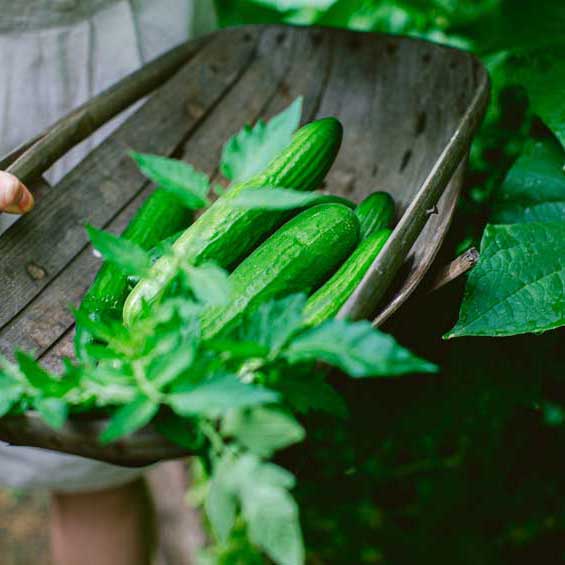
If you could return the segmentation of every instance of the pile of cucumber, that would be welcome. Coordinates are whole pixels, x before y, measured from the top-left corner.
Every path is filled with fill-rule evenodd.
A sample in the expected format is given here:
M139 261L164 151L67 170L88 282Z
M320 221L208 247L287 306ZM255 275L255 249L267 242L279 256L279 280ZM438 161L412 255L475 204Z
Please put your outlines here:
M309 295L304 312L307 325L317 325L335 316L354 290L387 241L394 216L394 202L388 193L374 192L357 206L347 202L319 203L299 212L234 206L230 201L247 188L271 187L310 191L319 187L335 159L342 139L342 126L336 118L325 118L307 124L295 133L289 145L258 174L242 182L233 183L195 222L187 209L175 202L169 193L158 190L149 197L130 223L123 236L147 250L154 248L155 261L148 275L137 282L132 290L127 276L110 264L104 264L81 304L81 310L95 319L121 319L129 326L162 297L176 275L178 257L194 265L212 262L230 272L231 300L227 305L208 308L202 316L202 336L209 339L230 329L262 302L301 291ZM78 354L91 339L87 329L78 327L76 341ZM168 247L159 243L164 240L171 244L173 252L159 257L158 250Z

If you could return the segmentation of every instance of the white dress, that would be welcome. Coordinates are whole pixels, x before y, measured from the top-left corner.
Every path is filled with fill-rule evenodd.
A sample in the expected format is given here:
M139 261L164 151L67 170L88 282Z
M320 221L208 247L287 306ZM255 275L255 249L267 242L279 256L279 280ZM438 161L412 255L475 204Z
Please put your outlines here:
M58 119L148 61L190 37L207 32L214 26L213 0L0 0L0 156L5 155L20 144L30 139ZM61 491L96 490L124 483L138 475L141 471L121 468L85 459L29 448L11 447L0 443L0 485L18 488L48 488ZM51 181L59 179L119 123L119 118L107 126L54 166L48 175ZM17 218L6 214L0 214L0 233Z

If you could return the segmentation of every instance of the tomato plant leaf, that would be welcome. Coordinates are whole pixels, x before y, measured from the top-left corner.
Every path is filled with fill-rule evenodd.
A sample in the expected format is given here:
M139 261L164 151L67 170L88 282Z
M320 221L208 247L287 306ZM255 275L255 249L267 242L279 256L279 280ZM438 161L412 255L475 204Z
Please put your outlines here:
M230 286L227 272L215 265L210 263L195 267L190 265L185 267L185 273L187 277L189 285L194 295L198 301L210 306L215 305L224 305L228 300L230 292Z
M175 392L168 396L168 403L175 412L182 416L191 416L201 414L216 415L232 408L239 408L261 404L272 403L278 401L278 394L268 389L241 382L235 375L227 374L217 376L196 385L187 385L183 391Z
M264 407L258 407L248 410L231 411L223 418L222 433L229 437L234 437L243 446L261 457L269 457L277 450L302 441L305 436L304 428L290 415L281 411Z
M431 373L437 371L437 366L416 356L396 342L393 337L377 330L367 321L353 322L342 320L330 320L299 335L290 344L284 353L290 364L316 360L320 360L343 370L352 377L393 376L411 373Z
M116 411L110 420L107 426L100 436L100 441L105 444L110 443L120 438L130 434L136 431L149 423L158 411L159 405L153 400L139 394L132 402L123 406Z
M478 264L469 276L457 324L445 337L449 338L467 336L504 336L532 332L540 332L556 328L565 324L565 255L564 251L565 233L565 222L540 222L510 225L487 225L481 244L481 256Z
M209 177L204 173L196 170L190 165L179 160L153 155L131 152L130 156L134 159L142 173L157 185L160 189L165 190L176 196L183 205L190 209L201 209L209 204L207 196L210 189Z
M260 171L285 147L289 144L293 133L299 125L302 112L302 97L298 97L290 106L266 123L262 120L258 120L255 126L246 125L236 134L229 139L224 146L222 154L220 168L225 177L232 181L241 181L249 178Z
M280 300L271 301L261 304L254 312L249 315L235 331L234 340L241 343L251 342L263 347L266 352L270 352L275 355L301 327L303 323L303 312L307 297L304 293L290 295Z
M86 228L88 235L94 248L101 253L106 261L115 265L119 268L126 274L130 275L144 276L149 270L151 266L151 260L149 254L138 245L133 242L96 228L88 224Z
M63 400L59 398L36 398L34 402L34 406L43 420L50 426L55 429L61 429L67 420L69 408L68 404Z

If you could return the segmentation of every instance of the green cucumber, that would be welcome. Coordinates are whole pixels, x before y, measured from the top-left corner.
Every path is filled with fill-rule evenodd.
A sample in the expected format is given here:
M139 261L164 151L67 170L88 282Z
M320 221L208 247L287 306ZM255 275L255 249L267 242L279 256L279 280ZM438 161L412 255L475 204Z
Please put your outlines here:
M394 201L388 193L384 192L373 192L358 205L355 212L360 222L360 227L361 239L364 239L374 233L384 228L391 227L395 214L395 206Z
M229 277L231 285L231 299L227 305L206 310L201 321L202 337L208 339L228 330L263 302L297 292L310 292L322 284L350 254L358 242L359 228L357 219L350 209L340 204L322 204L308 209L290 220L261 245L238 266Z
M153 248L161 241L172 234L187 227L193 221L193 213L179 202L178 198L161 190L156 190L145 201L136 213L122 234L123 238L130 240L146 250ZM109 263L105 262L101 267L91 286L85 295L79 309L94 319L121 319L121 311L130 287L127 276L117 267ZM93 341L92 334L85 328L77 324L75 342L77 353L80 358L84 356L86 346Z
M151 304L158 301L176 274L178 257L195 265L211 261L223 268L230 269L239 263L262 241L291 215L286 211L238 208L230 205L230 200L247 188L255 188L268 186L299 189L305 191L317 189L333 163L341 142L343 126L334 118L325 118L306 125L295 133L289 145L267 165L263 171L250 179L233 185L179 237L173 246L174 256L163 257L155 263L147 277L141 280L128 297L124 306L123 319L128 326L140 315L143 303Z
M334 318L362 280L364 276L384 246L392 231L386 227L369 236L361 242L351 255L331 278L307 300L304 312L305 324L309 326L319 325L330 318Z

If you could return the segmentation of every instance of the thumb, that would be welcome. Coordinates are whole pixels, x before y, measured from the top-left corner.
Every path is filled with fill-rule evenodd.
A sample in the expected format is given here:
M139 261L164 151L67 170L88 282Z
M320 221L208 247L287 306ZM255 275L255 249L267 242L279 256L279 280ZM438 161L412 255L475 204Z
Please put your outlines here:
M22 214L31 210L34 205L34 199L32 195L25 185L18 180L15 176L5 172L0 171L0 212L6 212L16 214Z

